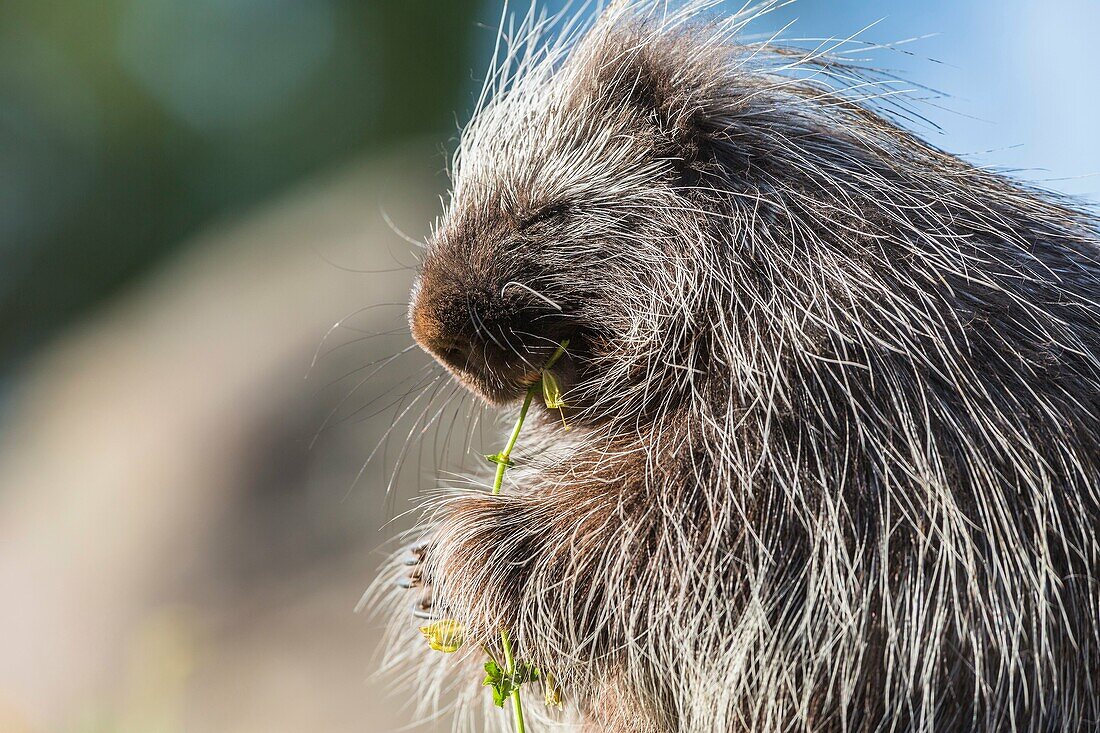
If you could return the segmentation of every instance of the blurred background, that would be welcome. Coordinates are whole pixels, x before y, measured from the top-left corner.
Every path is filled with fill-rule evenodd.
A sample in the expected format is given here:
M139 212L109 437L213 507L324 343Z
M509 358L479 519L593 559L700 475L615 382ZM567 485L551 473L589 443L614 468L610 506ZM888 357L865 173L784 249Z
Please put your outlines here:
M499 432L474 403L433 378L404 327L404 302L415 264L415 245L440 207L446 159L475 99L492 46L502 0L5 0L0 15L0 732L373 731L447 729L446 719L415 722L408 693L377 680L379 619L352 611L382 558L378 548L407 525L411 499L444 471L473 467L482 445L495 447ZM1100 198L1100 82L1095 72L1100 5L1096 0L801 1L775 10L751 30L813 47L829 36L910 44L855 55L919 83L920 132L941 147L1094 203Z

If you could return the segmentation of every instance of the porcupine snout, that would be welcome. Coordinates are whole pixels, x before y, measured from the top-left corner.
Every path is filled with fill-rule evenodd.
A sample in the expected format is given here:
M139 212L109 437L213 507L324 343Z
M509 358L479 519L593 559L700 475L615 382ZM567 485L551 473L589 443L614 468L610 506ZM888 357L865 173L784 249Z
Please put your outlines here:
M538 378L540 368L568 332L568 319L557 304L515 276L476 271L473 267L453 261L447 262L426 262L414 291L410 311L410 323L413 337L421 347L447 368L466 386L490 402L500 404L516 399Z

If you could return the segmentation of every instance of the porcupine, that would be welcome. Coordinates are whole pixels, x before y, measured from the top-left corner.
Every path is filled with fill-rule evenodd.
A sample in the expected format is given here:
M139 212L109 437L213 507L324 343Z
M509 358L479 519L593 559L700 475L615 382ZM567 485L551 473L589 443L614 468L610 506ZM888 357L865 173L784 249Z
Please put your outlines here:
M517 402L560 340L568 339L567 355L552 369L565 389L567 434L556 414L535 414L520 441L531 450L500 497L458 488L432 497L408 561L419 610L460 620L472 647L497 648L500 629L509 631L518 656L553 674L564 691L569 719L579 731L1082 731L1100 727L1100 226L1087 207L964 162L909 133L861 72L828 55L736 40L760 5L723 20L703 13L711 3L643 2L613 4L583 29L546 41L531 40L495 73L454 157L452 195L428 243L409 309L413 337L470 389L498 406Z

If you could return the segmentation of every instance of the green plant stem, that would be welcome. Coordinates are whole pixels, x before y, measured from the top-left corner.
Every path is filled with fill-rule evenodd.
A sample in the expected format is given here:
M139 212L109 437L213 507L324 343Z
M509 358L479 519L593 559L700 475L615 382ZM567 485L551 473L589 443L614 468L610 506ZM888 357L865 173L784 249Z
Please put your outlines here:
M497 467L491 495L499 495L503 484L504 475L507 469L511 453L517 441L528 412L535 396L540 391L541 380L531 385L527 391L514 427L504 448L498 455ZM506 674L514 678L516 671L516 664L509 635L506 630L501 629L501 641L505 660ZM520 691L517 686L512 693L513 716L516 733L525 733L525 724ZM568 340L562 342L546 364L543 371L548 369L562 357L568 344Z
M512 693L512 698L513 716L516 733L525 733L525 724L521 698L518 686ZM502 629L501 634L501 638L506 666L506 673L514 677L516 670L516 663L513 654L510 639L506 631Z
M492 491L492 495L499 495L511 452L517 441L530 406L539 388L539 383L537 382L528 389L523 402L515 425L504 449L500 452ZM517 687L512 693L513 716L516 733L525 733L525 724L520 691ZM509 636L506 630L501 629L501 639L507 675L514 676L516 672L516 665Z
M499 495L502 487L504 475L508 467L507 463L511 453L518 439L520 432L533 399L541 383L537 382L528 389L520 410L519 415L505 448L500 452L492 491L492 495Z

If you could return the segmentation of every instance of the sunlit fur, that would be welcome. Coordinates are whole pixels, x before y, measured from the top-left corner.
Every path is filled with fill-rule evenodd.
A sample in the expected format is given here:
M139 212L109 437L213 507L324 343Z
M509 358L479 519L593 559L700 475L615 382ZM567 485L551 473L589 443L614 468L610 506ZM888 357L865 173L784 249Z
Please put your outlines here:
M439 610L470 628L465 663L417 644L408 591L388 592L396 629L390 658L445 705L456 687L480 697L478 666L506 628L522 657L555 674L564 691L567 711L555 716L582 731L1084 731L1100 727L1100 252L1097 219L1085 209L935 149L900 127L891 82L838 62L830 46L796 53L771 43L738 44L737 36L768 4L715 20L704 3L617 2L588 25L547 33L534 16L513 29L455 156L453 194L429 244L414 307L447 268L466 287L495 292L514 279L553 305L578 338L566 384L573 429L565 433L556 414L536 414L525 430L502 496L462 487L431 493L418 534L433 541L424 565ZM519 358L534 351L538 318L524 332L499 330ZM529 715L546 716L535 687L526 697ZM548 207L556 214L529 227L514 225Z

